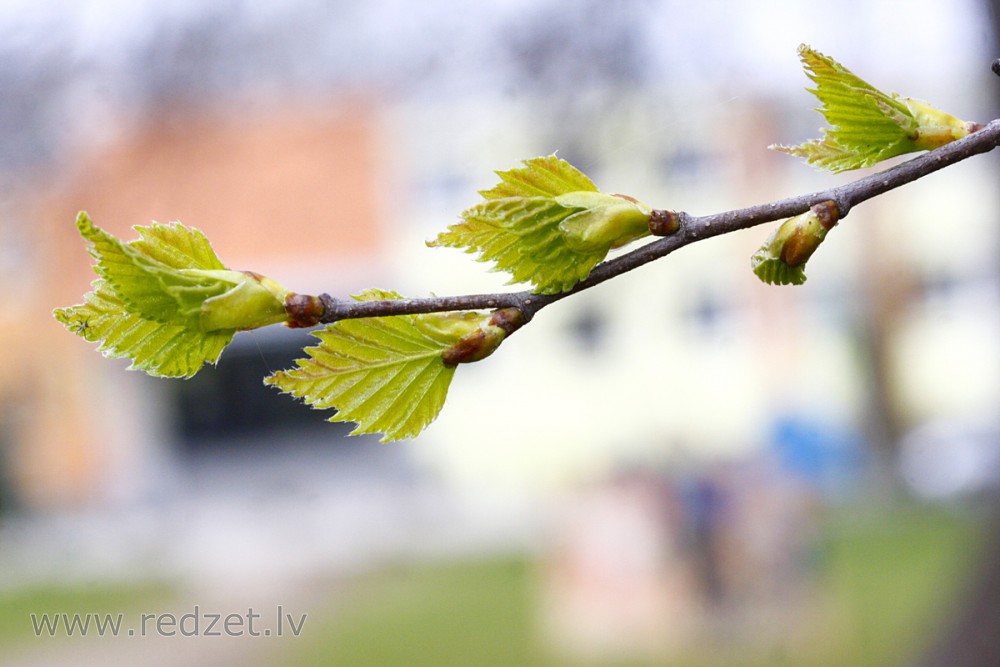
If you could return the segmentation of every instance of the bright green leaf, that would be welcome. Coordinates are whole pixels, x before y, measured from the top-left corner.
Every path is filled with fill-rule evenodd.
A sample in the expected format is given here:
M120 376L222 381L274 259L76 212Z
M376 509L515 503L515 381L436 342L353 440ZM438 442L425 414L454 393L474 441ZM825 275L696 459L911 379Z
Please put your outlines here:
M605 257L606 252L578 253L569 246L559 225L567 218L583 209L562 207L551 198L510 198L487 201L462 213L464 221L451 226L448 231L441 233L431 245L463 248L470 253L479 252L479 261L489 261L495 263L495 270L504 270L512 275L511 283L532 282L540 293L555 293L569 290L577 283L587 277L595 265Z
M445 364L442 355L463 337L486 325L489 316L470 314L439 314L435 313L341 320L315 333L320 341L318 346L307 348L308 358L299 359L295 368L274 373L265 382L304 400L316 409L336 408L338 412L329 421L353 421L359 424L352 434L383 433L382 442L414 437L436 418L443 406L456 367ZM356 298L363 301L402 298L397 293L378 290L368 290Z
M919 100L883 92L872 86L832 59L801 44L799 54L808 75L816 85L811 91L823 105L818 109L831 127L823 130L823 137L806 142L798 146L770 146L776 150L805 158L809 163L829 171L838 172L870 166L888 158L907 153L935 148L967 135L978 126L945 113Z
M191 328L199 328L201 304L208 298L222 294L233 285L216 279L188 276L181 272L189 267L172 266L154 259L96 226L85 213L81 212L77 220L77 226L82 236L93 244L91 254L97 262L95 270L129 309L147 319L165 323L181 324ZM224 270L225 266L218 266L212 270ZM159 242L153 247L162 248L163 243Z
M179 223L165 224L155 222L149 226L137 226L133 228L140 234L140 238L128 243L131 247L153 260L175 269L223 270L227 268L217 256L208 240L200 230L189 228ZM86 214L82 213L78 218L78 225L81 218L86 219Z
M540 293L556 293L568 290L588 276L595 265L604 259L609 251L649 234L648 225L651 209L642 203L626 197L601 193L587 177L568 163L553 155L524 161L524 167L497 173L502 181L491 189L480 192L484 201L462 212L462 221L451 226L428 245L461 248L470 253L479 253L479 261L494 262L495 269L510 273L514 282L531 282Z
M572 192L598 192L598 188L588 177L564 160L551 155L522 161L526 167L494 172L502 179L499 184L488 190L484 190L479 193L484 199L499 199L513 197L553 197Z
M155 376L170 377L191 377L206 363L216 363L222 351L234 336L232 330L207 333L189 330L179 325L168 325L146 319L135 313L128 312L125 305L101 279L93 283L94 290L84 296L85 303L53 311L57 320L88 341L100 343L99 351L111 358L128 358L132 360L131 369L141 370Z
M284 302L287 291L275 282L253 273L230 270L218 259L204 235L179 223L135 227L141 237L126 244L97 226L81 211L76 222L82 236L93 243L90 253L98 261L94 268L99 277L83 304L54 311L56 318L86 340L100 343L100 350L109 356L132 358L132 368L163 376L192 376L205 363L215 363L235 332L288 320Z
M779 258L767 254L764 250L760 249L751 258L753 272L763 282L775 285L802 285L807 279L804 270L804 265L796 266L790 266Z
M149 320L179 325L191 330L242 329L283 321L285 317L283 296L251 274L228 270L217 257L205 236L178 223L137 228L142 238L127 244L95 225L85 213L78 215L77 224L82 236L93 243L91 253L97 261L96 271L130 310Z

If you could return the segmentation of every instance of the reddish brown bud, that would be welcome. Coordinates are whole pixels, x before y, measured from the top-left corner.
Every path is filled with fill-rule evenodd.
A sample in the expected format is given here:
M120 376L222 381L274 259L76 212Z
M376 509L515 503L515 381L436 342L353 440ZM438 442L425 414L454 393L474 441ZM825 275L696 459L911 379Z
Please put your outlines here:
M512 307L496 310L492 315L489 324L501 328L509 335L521 327L526 321L523 313L519 308Z
M824 229L829 230L836 225L839 219L839 211L836 202L831 200L827 200L811 207L812 212L816 214L820 224Z
M520 309L512 307L497 310L493 312L488 322L461 337L451 346L442 352L442 359L445 365L451 367L463 363L469 363L481 360L492 354L508 335L520 328L526 321L523 313Z
M650 233L655 236L667 236L677 232L680 226L680 220L678 214L673 211L659 209L655 209L651 212L648 225Z
M796 229L787 238L781 249L779 257L784 263L792 267L796 267L805 263L817 248L820 242L819 238L806 232L801 229Z
M486 352L488 334L484 329L480 328L464 336L442 353L442 359L446 367L456 366L461 363L468 363L482 359L494 350L494 346Z
M780 248L778 256L787 266L794 267L804 265L821 243L830 229L837 224L839 213L836 203L832 199L812 206L809 212L787 220L776 233L775 239Z
M325 307L320 297L310 295L291 293L285 298L285 308L289 318L285 325L291 328L300 328L311 327L319 324L325 312Z

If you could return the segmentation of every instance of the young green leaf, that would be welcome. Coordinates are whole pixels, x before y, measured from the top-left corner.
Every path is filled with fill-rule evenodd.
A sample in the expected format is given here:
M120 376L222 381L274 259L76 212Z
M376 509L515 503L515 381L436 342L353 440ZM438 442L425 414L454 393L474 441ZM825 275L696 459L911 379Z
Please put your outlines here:
M227 269L217 257L203 234L177 223L136 228L142 238L127 244L95 225L85 213L81 212L76 222L82 236L93 243L91 253L97 261L95 270L130 310L149 320L180 325L192 330L248 329L283 321L287 318L283 301L288 292L275 283L254 274Z
M140 370L157 377L192 377L207 363L214 364L233 337L233 331L215 331L208 333L186 329L181 325L165 324L144 318L138 314L127 310L125 305L104 280L98 279L93 284L94 290L85 295L83 304L54 310L55 317L70 330L90 342L100 343L98 350L110 358L128 358L132 360L129 369Z
M837 224L839 214L835 202L827 201L814 206L807 212L784 221L769 237L751 258L751 266L754 273L765 283L783 285L789 284L800 285L806 281L805 264L825 238L830 229Z
M810 78L816 85L811 91L823 105L818 109L824 116L831 127L823 130L823 138L808 141L798 146L772 145L772 149L805 158L811 164L835 173L870 166L888 158L907 153L935 148L965 136L981 127L974 123L963 121L916 99L883 92L866 82L832 59L803 44L799 48L799 55Z
M100 343L100 351L110 356L132 358L132 368L163 376L189 377L205 363L215 363L235 332L288 320L284 302L288 291L273 281L253 273L228 270L218 258L203 234L178 223L135 228L141 237L126 244L95 225L83 211L76 220L81 235L93 244L90 252L97 261L94 269L99 276L82 304L53 311L58 320L86 340Z
M494 262L495 269L510 273L514 282L531 282L539 293L556 293L568 290L588 276L595 265L604 259L610 249L619 247L649 234L650 207L629 197L601 193L587 176L555 155L524 160L524 167L496 173L502 181L493 188L479 192L484 201L461 213L462 221L451 226L427 245L461 248L470 253L479 253L479 261Z
M320 339L319 345L305 349L310 357L297 360L296 368L277 372L265 379L265 383L300 398L316 409L336 408L338 412L329 421L355 421L358 425L351 434L383 433L382 442L414 437L436 418L442 408L457 364L482 359L494 350L508 333L494 324L491 316L472 313L435 313L341 320L313 334ZM354 298L364 301L402 298L397 293L371 289Z

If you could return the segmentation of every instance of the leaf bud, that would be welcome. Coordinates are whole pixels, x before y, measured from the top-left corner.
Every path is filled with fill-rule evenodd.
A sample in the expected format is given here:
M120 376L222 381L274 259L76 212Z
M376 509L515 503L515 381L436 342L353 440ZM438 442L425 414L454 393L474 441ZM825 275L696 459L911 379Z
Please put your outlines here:
M296 293L289 293L284 300L286 313L288 318L285 324L290 328L307 328L319 324L326 311L326 306L323 301L323 297Z
M912 114L918 125L914 142L919 148L930 150L962 138L975 131L981 129L982 125L972 122L964 121L952 115L940 110L921 100L909 97L899 98Z
M476 331L487 318L482 312L467 311L461 312L431 313L414 317L414 324L421 333L445 344L452 344L457 340Z
M251 271L219 270L198 272L209 277L230 282L234 287L219 295L205 300L201 305L200 324L201 330L207 332L221 330L249 330L285 321L289 318L284 303L289 291L271 279Z
M564 207L585 209L570 215L559 224L559 229L565 234L567 245L579 252L588 252L618 248L649 234L650 206L625 195L586 191L565 193L554 198L557 203Z
M499 346L507 336L522 326L526 321L521 310L514 308L506 308L495 311L491 316L489 320L474 330L464 335L442 353L442 358L445 365L450 367L463 363L470 363L481 360L491 355Z
M828 232L838 222L839 214L836 203L831 200L815 205L807 212L787 220L776 229L751 259L752 270L762 281L772 284L803 284L806 279L803 267L825 238Z
M674 211L659 209L654 209L651 213L648 224L650 233L655 236L667 236L673 234L679 230L680 226L680 216Z

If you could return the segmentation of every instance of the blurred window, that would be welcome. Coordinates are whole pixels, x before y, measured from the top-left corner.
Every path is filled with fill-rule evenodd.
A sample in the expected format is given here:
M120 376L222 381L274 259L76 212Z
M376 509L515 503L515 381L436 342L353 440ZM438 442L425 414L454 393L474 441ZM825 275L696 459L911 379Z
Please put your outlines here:
M607 318L600 310L593 306L585 306L574 313L570 320L569 328L572 338L580 350L589 354L597 353L606 346L607 336Z
M315 339L303 333L284 330L270 335L262 331L239 334L215 367L206 367L191 379L168 383L167 398L174 420L175 437L182 450L192 453L207 449L225 449L240 448L251 442L258 443L269 435L280 435L283 442L296 434L317 439L341 439L353 428L353 424L329 423L325 421L335 412L313 410L304 403L263 384L262 379L273 371L293 367L294 360L303 356L303 348L316 343Z

